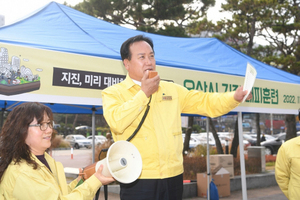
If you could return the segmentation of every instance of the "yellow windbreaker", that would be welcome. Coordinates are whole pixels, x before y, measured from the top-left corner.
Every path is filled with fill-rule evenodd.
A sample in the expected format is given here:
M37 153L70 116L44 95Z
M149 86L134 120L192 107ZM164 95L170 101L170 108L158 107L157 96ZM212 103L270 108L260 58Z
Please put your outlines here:
M143 167L140 179L157 179L173 177L183 173L183 159L182 154L183 144L181 124L181 113L190 113L213 117L216 117L227 113L237 106L240 102L235 101L233 97L234 93L205 93L194 90L190 91L180 85L169 82L161 81L157 92L152 95L149 112L143 125L137 134L131 141L138 149L142 157ZM131 78L127 75L126 79L122 82L107 88L102 92L104 116L111 129L115 141L124 140L128 139L135 130L142 118L149 100L143 91L141 91L140 86L134 83Z
M45 153L45 157L50 167L52 172L32 154L32 158L37 162L39 166L36 170L30 165L23 161L19 164L14 164L14 162L11 163L6 170L2 178L0 185L0 200L75 200L89 200L93 199L98 188L100 188L102 184L94 175L79 186L75 189L74 189L77 184L78 183L76 179L67 185L66 179L63 167L61 163L56 161L49 155Z
M300 198L300 142L300 137L296 137L287 141L283 144L281 146L277 154L275 168L275 177L278 184L282 191L289 200L299 200Z

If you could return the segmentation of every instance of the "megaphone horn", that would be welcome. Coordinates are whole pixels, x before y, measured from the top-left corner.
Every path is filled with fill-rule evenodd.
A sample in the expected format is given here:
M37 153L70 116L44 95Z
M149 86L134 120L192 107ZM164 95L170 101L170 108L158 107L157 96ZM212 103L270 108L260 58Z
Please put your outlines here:
M103 165L103 169L102 173L104 176L111 177L122 183L131 183L135 181L140 175L142 170L142 161L141 156L137 148L131 143L127 141L118 141L113 143L108 150L106 158L102 159L103 160L98 161L95 167L96 172L102 163Z

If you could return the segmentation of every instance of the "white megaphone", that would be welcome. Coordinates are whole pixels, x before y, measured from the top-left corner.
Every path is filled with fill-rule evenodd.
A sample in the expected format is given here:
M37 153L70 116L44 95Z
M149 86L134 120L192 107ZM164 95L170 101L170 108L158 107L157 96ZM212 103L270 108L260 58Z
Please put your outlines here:
M98 161L95 167L96 172L102 163L103 165L103 169L102 174L108 177L112 177L116 180L122 183L131 183L135 181L140 175L142 170L142 159L140 154L137 148L131 143L127 141L118 141L113 143L108 150L106 158L102 159L103 160Z

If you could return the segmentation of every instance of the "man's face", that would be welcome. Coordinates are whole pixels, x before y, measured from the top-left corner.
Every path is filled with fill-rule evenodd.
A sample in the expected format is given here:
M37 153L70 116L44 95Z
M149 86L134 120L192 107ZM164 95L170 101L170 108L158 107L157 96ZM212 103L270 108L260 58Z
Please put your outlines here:
M131 53L131 60L125 59L124 62L125 68L126 68L128 72L130 77L135 80L140 81L147 70L151 71L155 71L156 66L155 63L155 59L153 50L149 44L147 42L143 41L139 41L132 44L129 49Z

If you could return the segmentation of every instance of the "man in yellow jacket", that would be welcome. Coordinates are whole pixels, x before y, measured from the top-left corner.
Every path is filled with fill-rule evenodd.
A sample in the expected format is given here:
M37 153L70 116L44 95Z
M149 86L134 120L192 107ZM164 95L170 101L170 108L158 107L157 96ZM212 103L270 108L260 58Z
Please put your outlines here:
M127 39L123 44L120 51L123 63L128 72L126 79L122 82L107 88L102 92L104 116L111 129L114 141L127 140L135 131L143 117L148 103L150 107L150 109L146 118L138 133L131 141L138 149L142 157L143 167L141 175L138 180L130 184L120 184L121 188L120 195L121 200L178 200L182 199L183 185L183 157L182 155L183 145L181 123L181 113L189 113L215 117L225 114L237 106L242 100L247 92L240 87L235 92L227 93L205 93L194 90L190 91L180 85L165 81L161 81L159 75L149 79L149 72L155 71L156 67L152 39L140 35Z
M283 144L281 146L277 154L275 168L275 177L278 184L282 191L289 200L299 200L300 198L300 153L299 155L300 149L300 137L296 137L287 141Z

